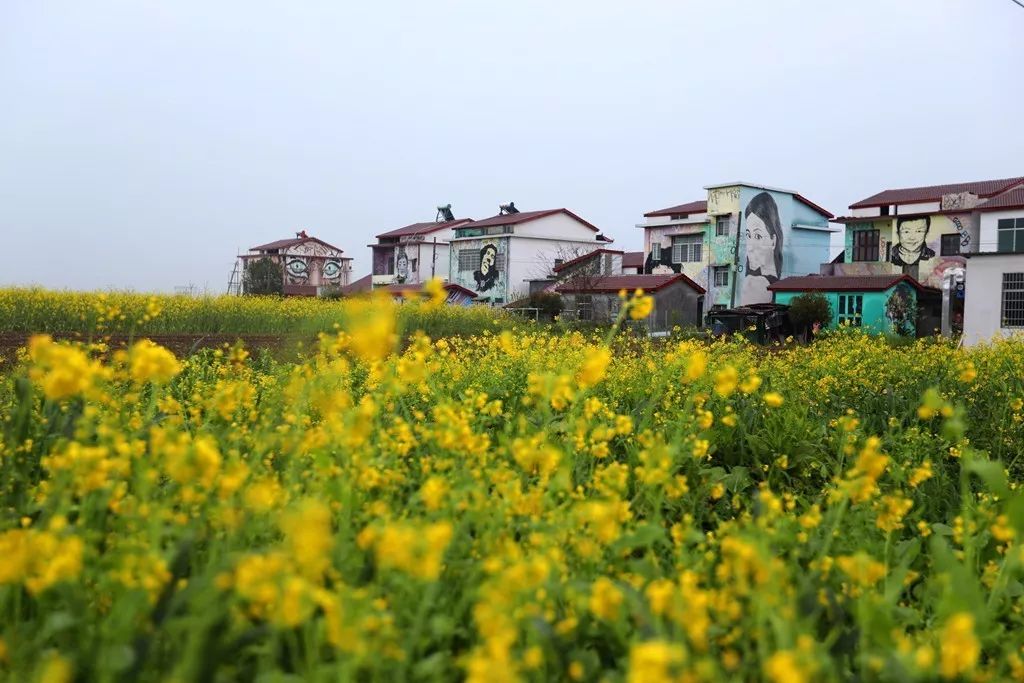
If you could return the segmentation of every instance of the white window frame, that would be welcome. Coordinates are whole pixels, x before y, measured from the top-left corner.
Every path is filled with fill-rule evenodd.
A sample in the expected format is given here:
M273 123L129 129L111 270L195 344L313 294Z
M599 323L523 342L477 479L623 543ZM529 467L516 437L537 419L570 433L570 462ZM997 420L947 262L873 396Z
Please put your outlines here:
M1024 328L1024 272L1003 272L1002 279L1000 305L1000 329L1019 329ZM1012 310L1011 314L1014 318L1014 324L1010 323L1007 312L1008 307Z
M687 235L676 235L672 237L672 263L674 264L702 262L703 253L703 234Z
M727 287L729 284L730 266L713 266L713 283L715 287ZM720 275L725 275L720 282Z
M651 244L651 256L652 260L656 262L660 262L662 257L661 250L662 252L662 246L660 242L655 242Z
M727 236L731 234L732 226L732 217L730 213L725 215L716 216L715 236Z

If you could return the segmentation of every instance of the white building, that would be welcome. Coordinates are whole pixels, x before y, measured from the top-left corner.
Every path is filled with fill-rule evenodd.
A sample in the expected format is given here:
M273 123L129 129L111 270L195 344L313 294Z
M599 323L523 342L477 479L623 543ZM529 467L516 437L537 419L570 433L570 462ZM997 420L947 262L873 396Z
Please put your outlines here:
M378 244L369 245L372 250L372 286L407 285L423 283L436 276L447 280L449 263L449 242L455 235L455 229L471 222L471 219L454 219L449 206L439 208L437 221L416 223L377 235Z
M602 236L597 227L564 208L540 211L520 212L511 204L502 207L498 215L456 227L450 250L449 281L461 285L477 294L476 302L500 305L528 294L530 280L549 278L555 266L606 245L611 240Z
M968 279L964 312L963 342L969 346L1000 336L1006 336L1016 333L1024 333L1024 185L988 201L975 209L980 214L978 251L969 255L967 266Z

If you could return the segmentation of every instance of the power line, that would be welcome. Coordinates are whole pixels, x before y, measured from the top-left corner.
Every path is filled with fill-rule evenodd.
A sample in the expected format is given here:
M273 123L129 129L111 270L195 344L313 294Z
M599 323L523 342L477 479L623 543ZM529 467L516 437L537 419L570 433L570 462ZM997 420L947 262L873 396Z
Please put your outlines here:
M1013 2L1019 6L1023 8L1024 8L1024 2L1021 1L1023 0L1011 0L1011 2Z

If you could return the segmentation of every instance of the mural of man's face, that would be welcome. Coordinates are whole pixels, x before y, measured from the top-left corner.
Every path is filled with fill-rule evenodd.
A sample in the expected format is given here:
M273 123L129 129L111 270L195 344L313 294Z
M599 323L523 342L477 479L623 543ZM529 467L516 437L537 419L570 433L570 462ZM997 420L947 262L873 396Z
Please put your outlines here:
M774 258L774 254L776 239L761 218L752 212L746 217L746 244L748 268L752 270L758 270L763 274L773 274L777 276Z
M496 256L495 255L495 251L491 249L486 249L482 255L481 260L480 272L485 275L489 273L494 264Z
M928 231L928 226L924 218L904 221L898 225L897 232L901 247L905 250L911 252L921 251L924 245Z

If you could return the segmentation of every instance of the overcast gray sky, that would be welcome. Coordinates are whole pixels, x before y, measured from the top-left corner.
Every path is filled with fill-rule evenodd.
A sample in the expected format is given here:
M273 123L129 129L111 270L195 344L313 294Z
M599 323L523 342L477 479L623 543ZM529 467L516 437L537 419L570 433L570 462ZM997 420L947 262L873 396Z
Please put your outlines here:
M355 257L355 277L369 272L369 242L380 231L434 217L435 205L452 202L457 216L487 217L511 199L523 210L568 207L602 228L624 249L640 249L643 211L701 198L706 184L742 179L796 190L835 212L882 188L1024 175L1024 10L1009 0L719 0L683 1L518 0L511 2L424 0L406 2L145 0L0 0L0 284L36 284L58 288L127 288L163 292L188 283L223 292L237 251L305 228Z

